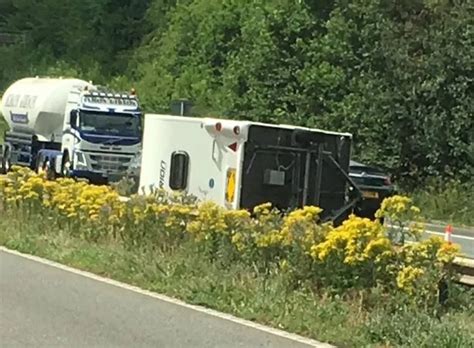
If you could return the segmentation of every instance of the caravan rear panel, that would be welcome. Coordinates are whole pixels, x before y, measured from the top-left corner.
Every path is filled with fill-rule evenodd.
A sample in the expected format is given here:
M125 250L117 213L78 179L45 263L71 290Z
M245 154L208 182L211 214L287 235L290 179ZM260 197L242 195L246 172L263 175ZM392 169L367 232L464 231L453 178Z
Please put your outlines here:
M298 128L272 126L250 125L245 145L242 172L240 206L244 208L250 208L265 202L272 202L274 206L282 210L292 209L308 205L315 205L324 209L322 217L333 217L346 203L347 175L350 157L351 141L351 135Z

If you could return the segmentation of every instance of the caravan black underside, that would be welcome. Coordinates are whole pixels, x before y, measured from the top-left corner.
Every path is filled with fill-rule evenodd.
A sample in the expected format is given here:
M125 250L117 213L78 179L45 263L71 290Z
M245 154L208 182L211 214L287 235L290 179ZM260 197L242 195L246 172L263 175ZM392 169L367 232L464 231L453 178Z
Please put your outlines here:
M274 127L252 125L249 130L248 140L245 145L240 207L250 209L262 203L271 202L273 206L283 211L290 210L310 205L317 206L323 209L322 218L326 220L340 220L348 215L354 200L348 200L348 187L352 184L347 174L349 166L351 146L351 140L349 136L297 129L285 129Z

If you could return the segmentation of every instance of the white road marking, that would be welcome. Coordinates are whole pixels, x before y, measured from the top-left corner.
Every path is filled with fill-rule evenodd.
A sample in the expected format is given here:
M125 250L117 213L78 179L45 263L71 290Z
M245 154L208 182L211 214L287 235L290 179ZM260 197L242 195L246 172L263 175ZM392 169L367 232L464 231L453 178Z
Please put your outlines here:
M318 348L327 348L335 346L308 338L266 326L233 316L229 314L223 313L200 306L189 304L179 300L163 295L146 290L127 284L107 278L88 272L76 269L56 262L41 258L37 256L26 254L0 246L0 251L21 257L55 268L78 275L100 282L134 292L143 295L151 297L159 300L186 308L225 320L273 335L281 337Z
M461 239L471 240L474 241L474 237L471 237L462 235L452 234L452 238ZM426 230L425 232L431 234L437 235L444 236L444 233L441 232L431 231Z
M452 238L463 239L470 240L474 241L474 237L473 237L452 233ZM430 234L438 235L442 236L446 235L444 234L446 233L435 231L426 230L425 228L424 232ZM385 225L385 227L399 229L399 227L397 226L389 225ZM404 225L403 230L407 230L410 228Z

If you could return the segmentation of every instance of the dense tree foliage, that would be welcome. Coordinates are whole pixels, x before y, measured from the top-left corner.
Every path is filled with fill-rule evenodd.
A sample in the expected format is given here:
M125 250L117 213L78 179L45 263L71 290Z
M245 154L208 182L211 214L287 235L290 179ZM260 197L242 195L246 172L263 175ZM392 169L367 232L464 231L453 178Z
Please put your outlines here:
M122 88L137 87L146 111L168 112L171 99L182 98L193 100L193 114L253 119L268 122L290 123L352 132L355 143L354 153L359 159L389 167L400 176L418 182L429 176L451 176L472 180L474 164L474 104L473 100L474 32L474 4L468 0L274 0L270 1L256 0L81 0L0 0L0 31L26 33L25 42L0 48L1 66L0 89L18 77L34 74L72 74Z

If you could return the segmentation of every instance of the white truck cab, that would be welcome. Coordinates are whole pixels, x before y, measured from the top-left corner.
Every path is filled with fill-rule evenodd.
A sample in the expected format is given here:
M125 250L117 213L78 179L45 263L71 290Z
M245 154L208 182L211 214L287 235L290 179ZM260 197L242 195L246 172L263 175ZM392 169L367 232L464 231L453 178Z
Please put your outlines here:
M126 172L132 160L141 148L141 114L137 99L132 95L110 93L93 91L86 88L80 92L76 106L66 113L62 139L61 154L56 163L56 169L63 175L71 175L79 177L88 177L95 176L94 179L106 178L115 181L122 177Z

